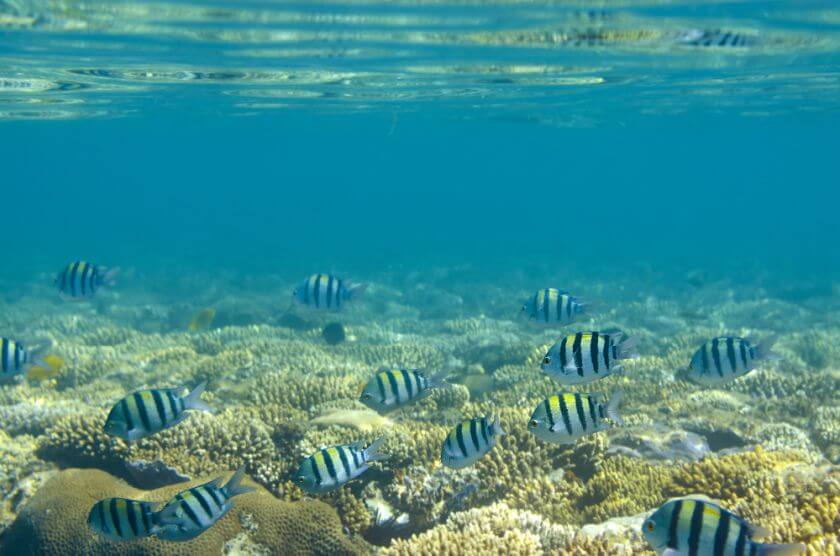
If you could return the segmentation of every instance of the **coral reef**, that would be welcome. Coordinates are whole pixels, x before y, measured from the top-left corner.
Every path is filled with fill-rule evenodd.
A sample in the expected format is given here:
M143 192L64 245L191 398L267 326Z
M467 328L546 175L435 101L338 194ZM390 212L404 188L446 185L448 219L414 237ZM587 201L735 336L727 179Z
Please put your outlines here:
M93 555L146 554L220 554L227 543L236 538L244 553L307 554L365 554L368 550L363 540L347 538L336 512L326 504L316 501L285 502L277 499L257 485L246 480L257 491L237 497L233 510L199 537L183 543L166 542L155 538L147 538L131 543L120 543L108 540L92 531L86 523L88 513L95 501L113 496L152 501L165 501L181 490L205 482L207 478L150 491L142 491L132 488L106 473L96 470L68 469L54 476L34 495L2 538L1 554L86 554Z

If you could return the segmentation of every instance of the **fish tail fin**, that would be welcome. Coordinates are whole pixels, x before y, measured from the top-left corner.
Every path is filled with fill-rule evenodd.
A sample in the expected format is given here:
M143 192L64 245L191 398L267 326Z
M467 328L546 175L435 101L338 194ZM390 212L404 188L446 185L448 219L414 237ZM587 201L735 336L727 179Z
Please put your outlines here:
M756 359L773 361L781 359L781 356L771 351L774 344L778 337L777 335L771 335L763 341L756 344L755 349Z
M51 350L54 344L53 340L48 338L32 349L29 353L33 363L46 369L50 369L52 367L44 359L48 354L49 350Z
M184 399L184 405L186 409L198 410L213 413L215 412L215 410L199 398L205 390L207 385L207 381L203 381L191 391L187 395Z
M502 429L500 421L500 416L497 414L494 419L493 424L493 431L496 436L503 436L507 433Z
M618 359L633 359L639 357L636 347L638 342L638 338L633 336L623 336L616 346L617 356Z
M241 481L245 476L245 465L239 467L234 474L223 487L222 487L228 498L254 491L255 489L252 487L241 485Z
M369 284L365 283L355 283L351 282L346 284L347 299L351 300L361 296L368 288Z
M575 304L575 308L574 310L575 314L592 315L590 314L596 313L599 305L599 300L590 299L574 298Z
M159 511L153 514L153 521L158 530L168 525L178 525L182 520L176 515L180 505L179 503L171 503Z
M428 389L434 389L449 388L453 385L445 381L450 374L448 370L440 370L431 375L427 377L428 379Z
M619 426L624 426L624 422L619 413L618 410L619 405L623 396L623 391L618 391L613 394L608 403L606 409L606 413L609 418Z
M798 543L793 544L758 544L758 549L757 553L761 556L791 556L805 553L805 545Z
M110 268L106 267L102 267L103 274L102 275L102 283L107 286L112 286L116 285L116 276L121 272L121 268L119 267Z
M364 451L365 459L366 462L376 461L380 460L387 459L389 456L381 451L385 441L385 437L380 437L372 442Z

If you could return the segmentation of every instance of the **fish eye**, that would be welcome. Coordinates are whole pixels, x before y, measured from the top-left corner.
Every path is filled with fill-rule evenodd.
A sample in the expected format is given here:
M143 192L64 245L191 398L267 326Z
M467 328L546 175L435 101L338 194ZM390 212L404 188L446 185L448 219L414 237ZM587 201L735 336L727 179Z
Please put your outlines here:
M537 428L538 424L538 422L536 419L532 419L529 423L530 428Z
M655 525L652 521L648 521L646 525L647 530L651 532L654 531L655 527Z
M543 364L547 365L550 364L551 361L551 357L549 356L545 356L543 360Z
M297 478L297 482L301 484L303 484L305 481L305 477L301 476Z
M364 400L368 400L372 399L372 395L370 393L366 393L362 395L362 399Z

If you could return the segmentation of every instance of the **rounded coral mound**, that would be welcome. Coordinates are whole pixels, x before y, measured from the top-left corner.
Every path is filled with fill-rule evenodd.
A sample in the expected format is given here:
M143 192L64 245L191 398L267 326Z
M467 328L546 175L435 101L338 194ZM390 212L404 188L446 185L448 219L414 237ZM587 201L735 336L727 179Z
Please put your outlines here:
M254 492L238 496L232 510L202 535L187 542L174 543L151 538L125 543L111 541L93 532L86 524L88 511L97 500L113 496L164 502L181 490L208 481L211 477L149 491L138 490L100 470L69 469L56 474L36 493L2 537L0 554L9 556L82 554L87 555L210 555L233 551L248 554L327 554L348 555L369 553L364 541L348 538L334 509L319 501L288 502L278 499L249 479L244 482L254 488Z

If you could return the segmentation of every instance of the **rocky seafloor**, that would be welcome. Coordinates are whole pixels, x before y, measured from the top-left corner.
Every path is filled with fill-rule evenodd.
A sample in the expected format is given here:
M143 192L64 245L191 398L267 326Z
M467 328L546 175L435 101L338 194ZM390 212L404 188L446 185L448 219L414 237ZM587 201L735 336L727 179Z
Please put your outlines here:
M568 280L571 291L600 299L597 313L563 329L568 332L618 326L639 339L640 358L628 365L625 374L578 387L563 388L539 370L539 359L562 330L540 328L515 318L530 290L549 285L518 277L501 285L453 269L412 276L373 275L364 298L340 314L326 317L301 310L286 311L294 281L285 276L249 279L193 277L153 290L136 277L89 303L61 303L46 285L14 286L0 304L0 335L47 340L66 363L55 378L0 386L0 549L2 553L169 554L371 553L390 554L653 554L639 533L643 515L673 496L705 495L772 533L765 541L806 543L808 554L840 554L840 294L835 288L768 292L758 286L708 281L652 290L650 279L634 284ZM153 539L117 544L94 535L83 522L92 503L114 495L161 501L190 482L230 473L241 464L258 487L205 535L184 544ZM129 447L101 430L108 408L127 393L141 387L191 386L209 379L205 400L219 410L214 414L193 412L185 422ZM622 413L627 426L591 435L570 446L542 443L526 431L529 415L538 402L560 389L594 392L624 391ZM775 351L783 357L719 389L704 388L674 377L704 340L724 333L761 338L778 333ZM381 437L390 458L334 493L313 497L304 493L290 480L301 458L322 446ZM380 417L356 401L362 386L380 365L449 370L452 385L400 411ZM498 413L507 434L488 455L466 470L451 470L439 464L440 445L454 420ZM337 320L346 326L347 341L330 346L320 334L324 323ZM190 315L209 306L217 310L209 329L187 332Z

